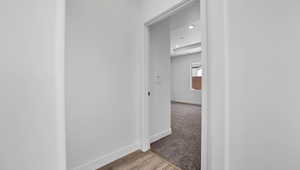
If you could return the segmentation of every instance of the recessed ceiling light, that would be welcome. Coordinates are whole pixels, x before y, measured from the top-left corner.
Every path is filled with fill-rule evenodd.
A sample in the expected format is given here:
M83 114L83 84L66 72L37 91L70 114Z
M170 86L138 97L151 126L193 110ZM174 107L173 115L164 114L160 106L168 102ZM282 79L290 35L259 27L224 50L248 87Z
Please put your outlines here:
M175 48L179 48L179 45L175 45Z
M189 28L190 29L194 29L195 27L195 25L189 25L188 29Z

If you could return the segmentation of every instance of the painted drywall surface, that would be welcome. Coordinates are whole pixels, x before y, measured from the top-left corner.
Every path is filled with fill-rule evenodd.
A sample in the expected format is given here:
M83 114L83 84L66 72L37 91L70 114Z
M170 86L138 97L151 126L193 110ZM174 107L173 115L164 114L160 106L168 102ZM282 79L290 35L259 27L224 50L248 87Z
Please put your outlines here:
M179 3L186 1L184 0L163 0L165 1L157 0L142 0L142 4L143 20L144 21L146 22L152 19L158 15L168 10Z
M169 20L165 20L150 26L149 31L150 31L149 38L149 48L150 52L149 59L149 83L151 94L149 102L150 137L155 136L169 130L171 127L170 121L171 123L170 96L171 87L170 83L171 75L170 71L171 67L170 60L170 51L169 53L170 45L170 29Z
M1 79L0 90L0 100L1 104L0 111L0 131L1 137L0 144L0 170L16 170L20 169L27 170L65 170L64 128L63 95L63 83L62 79L63 71L62 67L64 30L64 1L42 0L29 0L25 1L5 0L0 2L0 12L1 28L0 53L1 57L0 68L0 75Z
M137 92L138 86L136 76L137 61L134 43L136 39L135 35L137 10L137 2L129 0L103 0L99 1L89 0L67 0L67 5L66 76L67 146L68 169L74 168L94 160L97 160L120 149L137 143L137 111L138 107L137 100Z
M201 104L201 91L197 90L192 90L191 87L191 64L194 63L201 63L201 55L202 54L198 53L196 54L174 57L171 58L171 100L173 101L189 103L194 104Z
M299 50L300 36L299 32L300 26L299 18L300 14L300 2L292 0L284 1L263 1L255 0L251 1L243 0L239 1L229 0L227 5L228 23L228 30L229 82L229 116L228 120L229 130L228 169L233 170L267 170L279 170L283 169L288 170L300 169L299 156L300 158L300 149L299 145L300 141L299 130L300 111L299 104L300 99L299 58L300 54Z
M194 1L186 6L182 9L181 9L173 15L170 18L170 26L171 30L175 30L182 27L183 26L188 26L188 25L193 23L196 21L200 20L200 1Z
M226 163L226 144L227 128L225 123L226 121L226 112L227 91L227 84L226 80L227 72L226 70L227 66L226 43L225 39L227 35L225 33L225 21L224 12L225 0L207 0L207 51L207 64L208 70L204 74L208 74L207 90L208 88L208 99L207 103L208 111L207 115L208 121L208 127L207 156L208 154L207 163L207 170L222 170L226 169L227 164Z

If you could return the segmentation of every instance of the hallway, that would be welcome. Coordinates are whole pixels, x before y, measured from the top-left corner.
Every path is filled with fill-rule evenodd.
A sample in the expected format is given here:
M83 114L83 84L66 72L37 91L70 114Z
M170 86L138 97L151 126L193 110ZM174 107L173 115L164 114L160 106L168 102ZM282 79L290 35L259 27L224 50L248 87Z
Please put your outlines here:
M173 103L172 101L171 108L171 118L172 134L171 135L160 140L152 144L151 143L151 147L152 151L157 153L172 163L184 170L200 170L200 166L201 160L200 162L201 148L201 107L196 105L183 104L179 103Z

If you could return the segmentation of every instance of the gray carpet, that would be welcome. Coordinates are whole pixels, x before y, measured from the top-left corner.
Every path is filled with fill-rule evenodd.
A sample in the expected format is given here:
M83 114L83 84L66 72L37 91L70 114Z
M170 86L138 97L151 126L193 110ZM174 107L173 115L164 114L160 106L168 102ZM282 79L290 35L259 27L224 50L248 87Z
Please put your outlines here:
M151 143L151 147L152 151L157 153L172 163L184 170L200 170L201 164L200 158L201 152L201 106L175 103L171 103L171 113L172 131L171 135L160 140L152 144Z

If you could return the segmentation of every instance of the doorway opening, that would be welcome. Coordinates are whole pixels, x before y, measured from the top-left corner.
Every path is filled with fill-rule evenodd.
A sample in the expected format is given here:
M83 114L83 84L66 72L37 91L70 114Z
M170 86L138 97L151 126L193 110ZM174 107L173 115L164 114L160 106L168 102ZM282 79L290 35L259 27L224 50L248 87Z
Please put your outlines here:
M186 1L158 16L145 24L146 39L145 44L146 51L145 60L145 79L144 83L147 90L144 100L145 103L143 121L143 140L142 147L144 151L149 150L158 154L181 169L188 170L206 170L207 156L206 158L207 142L206 134L207 126L207 82L206 27L205 2L198 0Z

